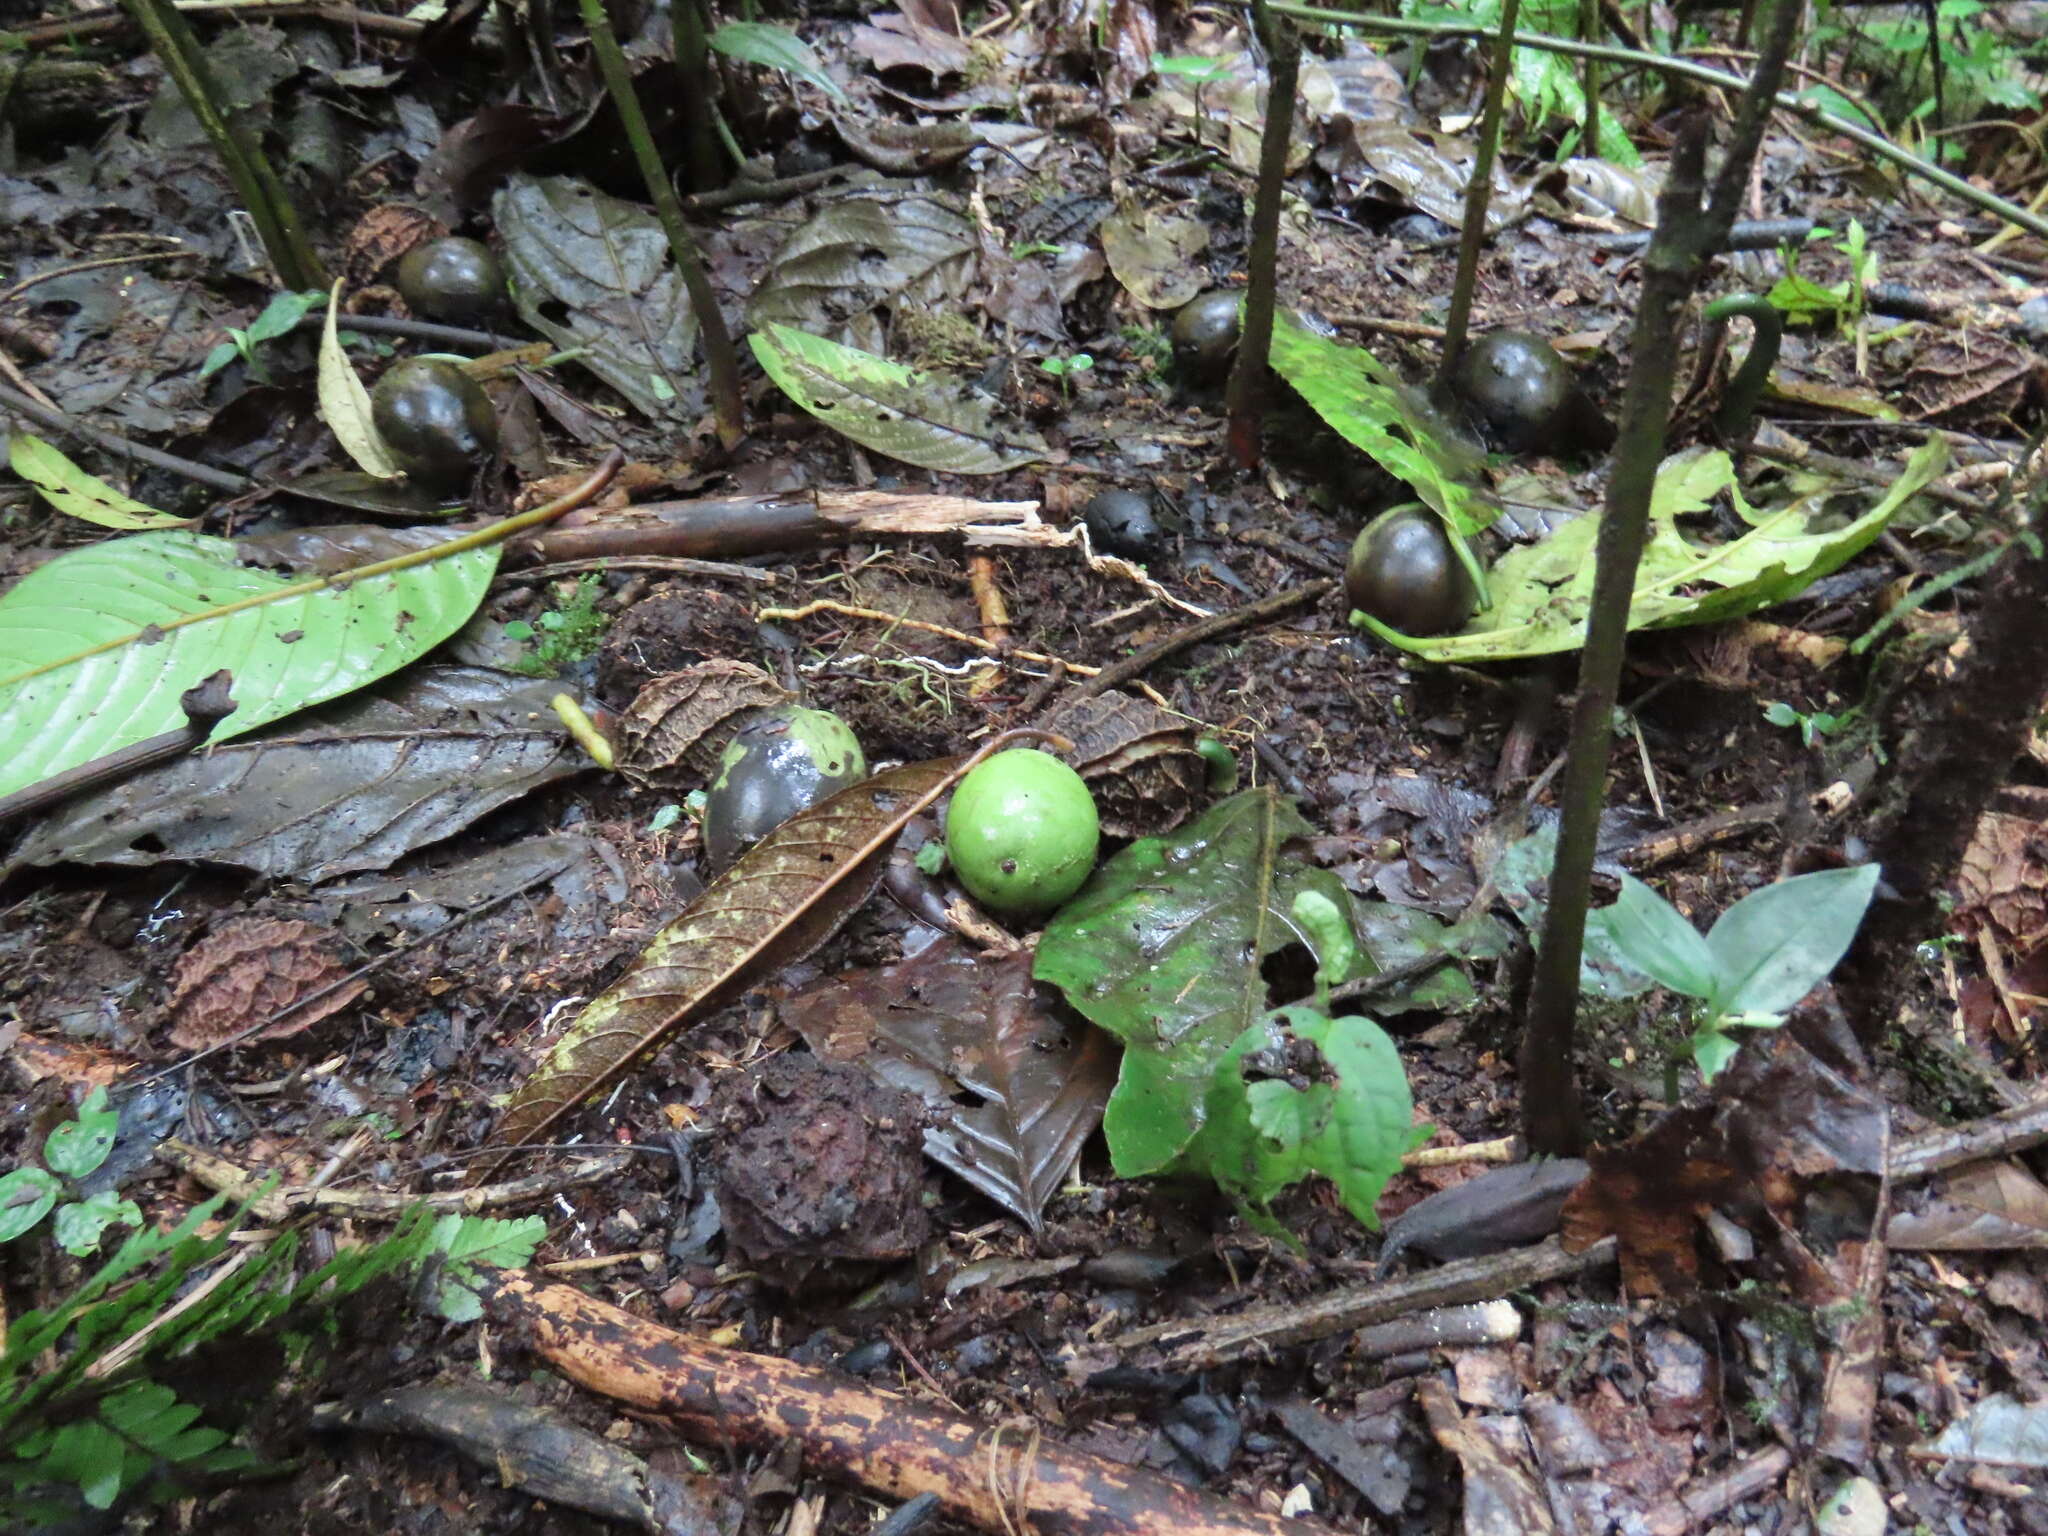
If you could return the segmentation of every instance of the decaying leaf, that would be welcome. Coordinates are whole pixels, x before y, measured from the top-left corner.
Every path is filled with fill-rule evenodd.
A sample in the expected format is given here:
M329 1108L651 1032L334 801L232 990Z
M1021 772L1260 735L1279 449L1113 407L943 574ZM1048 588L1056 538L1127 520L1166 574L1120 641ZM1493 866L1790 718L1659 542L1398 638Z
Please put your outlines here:
M321 415L340 444L363 472L378 479L396 479L401 472L373 421L371 401L339 339L336 320L341 281L337 279L330 293L318 358L317 385Z
M761 668L738 660L712 659L651 679L643 685L618 724L622 740L618 767L638 781L663 788L702 788L712 777L724 746L740 728L768 708L794 702L796 696L781 687Z
M1097 1124L1115 1075L1116 1051L1105 1035L1083 1023L1062 1020L1053 988L1032 981L1029 951L990 962L949 938L898 964L843 974L791 998L783 1006L784 1015L821 1057L861 1062L880 1079L922 1093L937 1122L924 1135L925 1153L1040 1231L1044 1209ZM964 1089L984 1102L961 1108L956 1097Z
M981 756L1016 742L1014 732L989 742L976 757L903 765L856 784L783 823L657 934L625 976L583 1009L512 1098L490 1139L490 1146L511 1149L535 1140L587 1098L608 1086L669 1035L774 969L793 963L825 942L867 900L881 880L890 850L908 820L934 803ZM480 1182L497 1163L489 1160L473 1176Z
M214 929L181 957L175 969L168 1007L172 1042L183 1050L199 1049L226 1040L259 1021L291 1009L256 1038L275 1039L296 1034L354 1001L368 986L363 978L351 981L320 998L313 995L343 980L352 968L344 962L339 934L307 922L287 919L240 918Z
M1077 696L1048 713L1040 723L1075 742L1069 760L1095 796L1103 832L1114 837L1150 836L1170 831L1186 819L1207 782L1208 765L1196 749L1196 728L1192 722L1134 695L1114 691L1092 696Z
M239 563L234 543L183 531L139 534L74 550L35 569L0 598L0 795L184 724L179 695L223 666L231 670L237 710L215 729L214 742L240 735L388 675L438 645L469 619L496 569L499 547L472 548L422 565L309 591Z
M1200 293L1210 283L1206 267L1197 260L1209 243L1208 228L1200 220L1156 210L1127 206L1103 221L1097 232L1111 269L1119 281L1142 304L1153 309L1179 308Z
M535 178L513 175L492 202L496 226L503 240L517 308L525 323L563 348L582 350L578 361L653 420L672 420L690 415L691 373L698 326L681 276L671 260L667 237L651 210L598 192L582 181L567 177Z
M778 323L877 353L884 349L884 329L877 310L899 313L907 306L930 310L957 303L970 286L975 270L975 234L972 222L946 200L923 193L865 191L835 199L790 235L747 306L748 322L755 329Z
M961 474L996 474L1042 458L1049 451L1043 439L1028 430L996 427L991 402L969 394L962 385L915 372L893 361L779 324L771 324L748 339L764 370L800 407L854 441L877 452L926 468Z
M349 871L383 869L415 848L450 836L507 802L586 765L547 702L560 685L477 668L425 666L370 695L348 700L251 741L231 743L174 760L67 803L31 826L4 869L68 862L145 866L170 859L222 864L311 884Z
M1938 1438L1914 1449L1915 1456L2036 1469L2048 1468L2048 1403L2024 1404L2010 1394L1998 1393L1982 1398L1963 1416L1950 1424Z
M1956 1251L2048 1248L2048 1190L2020 1164L2008 1159L1972 1164L1940 1178L1898 1205L1886 1225L1886 1240L1894 1249Z
M186 528L196 521L161 512L129 497L79 467L54 446L33 434L16 430L9 439L9 467L60 512L105 527L123 530Z

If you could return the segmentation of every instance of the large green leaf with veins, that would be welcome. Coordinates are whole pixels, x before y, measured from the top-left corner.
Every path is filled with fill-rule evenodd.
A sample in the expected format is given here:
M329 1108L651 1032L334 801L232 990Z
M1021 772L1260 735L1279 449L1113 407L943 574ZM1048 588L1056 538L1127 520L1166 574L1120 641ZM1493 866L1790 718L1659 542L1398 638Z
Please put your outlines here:
M496 570L499 549L488 545L401 570L309 591L290 592L293 581L240 564L233 542L187 532L142 533L81 548L41 565L0 596L0 795L13 792L110 752L185 725L180 695L221 668L230 671L236 710L213 729L212 741L238 736L391 674L439 644L469 620Z
M1843 489L1834 483L1803 490L1782 506L1754 507L1742 494L1726 452L1692 449L1667 459L1658 472L1650 508L1650 527L1630 608L1631 630L1721 622L1789 599L1847 562L1879 536L1892 517L1946 466L1944 441L1931 436L1888 490L1862 513L1834 526ZM1589 512L1558 527L1546 540L1510 550L1490 569L1491 604L1458 634L1428 638L1408 637L1359 612L1351 619L1409 653L1440 663L1500 660L1575 649L1583 643L1590 608L1598 518ZM1749 531L1720 545L1701 542L1681 531L1679 519L1703 511L1725 493Z
M1059 985L1074 1008L1125 1043L1125 1057L1103 1121L1115 1168L1122 1178L1156 1172L1173 1163L1208 1118L1207 1096L1219 1063L1233 1044L1271 1008L1261 961L1289 943L1300 942L1328 963L1292 913L1296 896L1311 889L1348 911L1348 897L1336 876L1286 853L1286 844L1311 830L1289 801L1265 786L1230 797L1169 837L1140 839L1101 866L1088 885L1048 923L1038 947L1035 976ZM1370 974L1375 965L1359 950L1353 970ZM1341 972L1326 976L1332 986L1351 977Z

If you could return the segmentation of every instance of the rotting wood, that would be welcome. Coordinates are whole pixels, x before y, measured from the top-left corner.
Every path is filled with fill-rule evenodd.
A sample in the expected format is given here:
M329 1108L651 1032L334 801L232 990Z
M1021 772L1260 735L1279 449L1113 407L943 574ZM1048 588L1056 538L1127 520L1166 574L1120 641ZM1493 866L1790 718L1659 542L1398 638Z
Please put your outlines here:
M856 539L958 535L970 547L1069 547L1074 537L1041 521L1038 501L987 501L944 495L819 491L642 503L569 527L555 528L525 546L545 561L640 555L728 559L808 550Z
M542 1284L519 1272L493 1272L483 1280L487 1312L554 1368L581 1386L675 1426L693 1439L752 1448L773 1447L794 1436L802 1444L806 1473L853 1482L901 1500L934 1492L951 1516L991 1532L1048 1536L1316 1536L1331 1529L1315 1521L1280 1518L1042 1438L1035 1424L988 1424L781 1359L724 1349L646 1321L566 1285Z

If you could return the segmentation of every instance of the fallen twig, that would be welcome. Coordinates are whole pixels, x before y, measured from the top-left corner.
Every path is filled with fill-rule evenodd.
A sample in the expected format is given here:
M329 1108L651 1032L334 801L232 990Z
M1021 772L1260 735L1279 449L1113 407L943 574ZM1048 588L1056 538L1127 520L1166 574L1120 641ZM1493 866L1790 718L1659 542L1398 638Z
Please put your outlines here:
M209 1189L246 1204L251 1215L271 1224L302 1214L324 1214L366 1219L393 1219L416 1207L468 1215L535 1202L569 1190L589 1186L620 1172L633 1159L631 1152L614 1152L483 1186L420 1194L393 1191L287 1187L260 1193L268 1177L212 1152L171 1137L159 1145L156 1154Z
M524 1274L496 1271L482 1281L486 1308L498 1322L511 1328L548 1364L585 1388L672 1423L691 1437L715 1443L772 1448L794 1435L802 1444L805 1469L903 1499L934 1492L952 1516L990 1532L1069 1536L1310 1536L1329 1528L1312 1521L1282 1519L1050 1441L1012 1423L991 1425L781 1359L719 1348L651 1323L566 1285L542 1285Z
M1244 629L1261 626L1303 607L1311 607L1336 588L1337 582L1325 579L1311 582L1199 620L1171 634L1097 673L1080 690L1082 697L1099 695L1139 676L1159 662L1187 648Z

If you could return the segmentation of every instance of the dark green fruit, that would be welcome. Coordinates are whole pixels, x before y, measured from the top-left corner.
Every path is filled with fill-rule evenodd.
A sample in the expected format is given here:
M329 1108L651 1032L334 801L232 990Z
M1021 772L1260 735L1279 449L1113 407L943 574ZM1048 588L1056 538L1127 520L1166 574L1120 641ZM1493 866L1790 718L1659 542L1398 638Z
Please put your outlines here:
M1352 607L1404 634L1418 637L1442 634L1461 628L1474 612L1477 598L1473 583L1439 518L1426 508L1411 505L1386 512L1367 525L1354 544L1346 571L1346 593Z
M373 422L401 469L412 479L430 488L459 491L474 477L481 461L497 451L498 435L497 417L484 390L457 365L435 358L414 358L399 363L382 376L371 396Z
M1240 333L1239 294L1228 290L1212 290L1187 303L1177 314L1170 333L1175 364L1182 378L1193 384L1213 384L1221 381L1228 372Z
M1123 489L1109 489L1099 493L1086 504L1082 515L1093 545L1099 551L1141 561L1153 559L1165 549L1165 538L1151 497L1142 493Z
M703 841L711 867L722 870L763 837L791 817L867 776L867 766L860 746L849 727L835 714L817 709L792 707L773 711L742 726L725 750L704 804Z
M946 816L946 851L956 874L967 891L992 911L1035 915L1050 911L1078 891L1092 870L1099 841L1099 816L1092 796L1082 778L1062 761L1036 749L1013 749L994 754L971 771L955 790Z
M477 240L452 236L423 243L408 253L398 265L397 286L408 306L418 313L444 321L464 323L486 316L504 300L506 287L502 265L489 248Z
M1493 441L1512 452L1559 445L1556 439L1571 417L1576 385L1570 366L1545 339L1527 333L1506 330L1491 332L1473 342L1460 362L1457 375L1459 390Z

